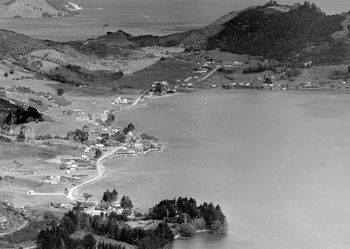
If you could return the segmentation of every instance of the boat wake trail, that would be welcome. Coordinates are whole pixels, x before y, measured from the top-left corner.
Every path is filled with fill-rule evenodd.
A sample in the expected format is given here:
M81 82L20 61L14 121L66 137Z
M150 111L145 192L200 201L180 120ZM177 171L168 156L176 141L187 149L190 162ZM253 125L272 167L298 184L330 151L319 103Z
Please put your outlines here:
M308 229L318 240L320 244L321 248L328 249L335 249L329 243L329 242L324 239L320 233L313 225L309 217L306 215L291 202L288 198L288 197L281 187L279 183L280 175L283 170L287 166L287 162L288 158L291 158L292 150L291 142L288 138L288 148L282 159L281 165L275 175L274 180L274 184L277 191L284 203L287 208L297 217L299 217L299 221L301 225Z

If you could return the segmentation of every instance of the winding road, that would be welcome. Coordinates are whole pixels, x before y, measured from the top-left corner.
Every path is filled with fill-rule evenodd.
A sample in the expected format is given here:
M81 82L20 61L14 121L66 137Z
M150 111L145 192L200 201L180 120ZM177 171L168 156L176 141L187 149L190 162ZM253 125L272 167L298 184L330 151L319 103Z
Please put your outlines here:
M103 161L114 154L115 152L119 150L122 146L118 147L117 147L101 156L96 162L97 176L82 183L70 189L67 195L67 198L72 201L84 201L84 199L82 198L77 197L77 194L80 189L95 183L100 180L104 178L106 176L105 173L105 169L103 165Z
M81 189L92 184L93 184L102 179L106 176L105 173L105 169L103 165L103 161L114 154L120 149L124 146L119 146L110 151L103 155L97 160L96 165L97 172L97 176L82 183L70 189L67 195L67 198L72 201L84 201L84 199L77 196L78 191ZM116 113L123 111L128 110L129 110L137 105L144 96L144 95L148 93L150 91L146 91L139 96L138 97L133 103L128 106L124 107L122 107L118 110L113 113Z
M103 161L114 154L114 153L118 151L123 146L119 146L110 151L103 155L97 160L96 165L97 175L94 177L80 184L75 186L69 190L69 191L66 196L64 193L42 193L36 192L31 194L34 195L50 195L54 196L65 195L69 200L74 201L84 201L84 198L78 197L77 195L80 190L85 187L95 183L107 176L105 174L105 169L103 165ZM129 110L136 106L140 101L149 91L148 89L147 91L138 96L133 103L128 106L122 107L117 110L113 112L113 114L121 112L127 110ZM219 65L213 70L201 79L197 81L193 82L194 83L198 83L208 78L216 72L221 66ZM75 87L71 92L67 93L69 94L75 91ZM107 110L103 113L105 114L110 110Z

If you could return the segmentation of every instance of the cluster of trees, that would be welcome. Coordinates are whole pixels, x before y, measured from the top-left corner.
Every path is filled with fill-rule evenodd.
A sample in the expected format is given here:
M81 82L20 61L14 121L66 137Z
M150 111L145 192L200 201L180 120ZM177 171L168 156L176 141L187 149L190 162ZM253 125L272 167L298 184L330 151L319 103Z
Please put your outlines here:
M108 114L107 118L105 122L106 125L109 126L115 121L115 115L113 114Z
M135 128L133 124L131 122L128 126L123 129L124 134L126 135L130 132L132 132Z
M111 136L112 139L121 143L125 143L126 139L126 134L125 136L124 132L117 131L119 132L115 133Z
M60 97L61 96L64 94L64 89L60 88L58 90L57 88L57 93Z
M15 124L22 124L27 123L33 121L44 121L42 114L39 113L37 109L33 107L29 107L25 110L24 108L20 107L18 107L15 112L13 112L9 113L5 119L5 123L10 125Z
M117 72L106 70L89 70L85 68L81 67L77 65L72 65L68 64L67 66L60 66L45 73L45 76L51 79L64 83L68 83L73 84L77 86L88 86L93 85L112 84L123 76L123 72L119 71ZM100 48L103 50L105 48Z
M0 136L0 142L11 143L12 141L12 140L8 138L1 135Z
M106 143L108 139L111 139L120 143L124 143L126 142L127 134L135 129L134 125L131 122L128 126L123 129L123 131L119 131L115 133L110 136L106 133L101 135L103 139L101 142L102 144L106 144ZM112 114L110 114L105 122L106 125L109 126L115 121L115 116Z
M7 78L9 75L8 71L7 73L6 71L4 74L4 78L5 76ZM14 69L10 69L9 73L10 71L10 74L13 74L14 73Z
M153 136L149 135L145 133L141 134L140 137L144 140L151 140L158 141L159 139Z
M268 65L263 65L259 63L258 65L254 67L250 67L243 69L243 74L247 74L258 73L263 72L269 70L274 72L276 71L276 67L274 66L269 65L267 66Z
M83 248L96 248L96 244L92 234L96 234L97 235L134 245L141 249L160 249L170 242L175 237L169 226L165 223L160 223L155 229L145 230L141 228L135 228L133 229L123 223L118 221L118 216L115 212L105 217L103 216L90 216L77 209L67 212L59 223L50 228L41 230L37 238L36 243L38 249L59 249L64 248L68 249ZM83 230L92 233L89 235L85 235L83 239L79 240L72 239L71 236L74 232ZM102 249L113 248L120 248L104 243L99 243L97 247Z
M346 80L350 79L350 67L349 65L348 71L344 72L344 71L337 70L332 72L328 77L329 79L334 80L342 80L346 81Z
M124 128L122 132L119 131L111 136L111 140L112 139L121 143L125 143L126 141L126 135L130 132L132 132L135 128L133 124L131 123L126 127Z
M289 78L295 77L301 74L300 70L299 70L296 68L288 68L285 73L287 74L285 75Z
M41 100L32 98L27 99L31 102L36 104L40 106L43 106L43 102Z
M103 194L102 200L106 202L113 202L118 200L118 192L114 189L111 191L110 191L107 189Z
M74 131L72 131L67 134L67 139L72 140L76 142L81 142L79 143L87 141L89 139L89 135L87 131L79 130L81 129L77 129Z
M346 18L342 15L326 15L320 12L316 5L306 2L305 4L285 13L277 11L266 10L264 6L244 11L226 23L222 31L207 40L206 49L212 49L219 48L224 51L228 51L243 54L259 55L268 58L274 58L280 61L298 60L296 53L304 52L304 49L313 45L320 48L316 54L310 54L312 61L312 57L324 56L325 51L329 51L338 46L338 43L332 38L332 34L343 29L341 22ZM338 55L344 58L347 53ZM300 55L299 60L305 59ZM322 46L325 44L330 44L327 46ZM322 59L327 61L327 57ZM330 61L334 58L328 58Z
M142 228L130 228L125 222L127 218L114 212L107 215L103 214L95 216L91 216L83 212L81 206L77 205L74 209L66 213L60 221L52 223L51 227L47 228L41 230L37 238L36 243L38 249L59 249L63 248L70 249L96 248L101 249L123 249L124 247L101 242L97 243L94 235L96 235L134 245L141 249L158 249L162 248L174 239L175 234L179 233L183 236L190 237L199 229L210 229L211 232L218 233L225 233L227 228L226 219L219 205L215 206L211 203L204 203L198 206L195 199L179 197L178 199L168 200L163 200L153 207L148 214L149 218L158 219L164 219L155 228L146 230ZM109 202L117 199L118 194L116 190L111 191L107 190L103 195L103 200ZM123 196L121 200L123 208L129 208L133 206L129 196ZM83 231L87 233L82 239L72 239L72 235L77 231ZM167 222L174 223L171 228Z
M198 206L196 200L192 198L182 197L177 198L179 199L165 200L161 201L150 210L149 216L154 219L163 219L170 222L183 223L191 223L194 219L193 227L198 228L197 226L203 227L203 222L200 220L204 220L205 224L205 228L209 230L214 233L225 233L227 229L227 223L225 215L223 214L220 205L215 206L211 203L204 203Z
M114 245L109 243L102 242L98 243L97 248L98 249L125 249L125 247L121 245Z
M96 149L95 151L95 155L94 158L97 159L102 156L102 151L100 149Z
M71 71L77 72L80 71L81 67L82 66L69 64L65 66L67 67L66 68Z
M132 201L131 200L129 196L125 196L125 195L121 198L120 203L121 207L125 209L132 209L133 207Z

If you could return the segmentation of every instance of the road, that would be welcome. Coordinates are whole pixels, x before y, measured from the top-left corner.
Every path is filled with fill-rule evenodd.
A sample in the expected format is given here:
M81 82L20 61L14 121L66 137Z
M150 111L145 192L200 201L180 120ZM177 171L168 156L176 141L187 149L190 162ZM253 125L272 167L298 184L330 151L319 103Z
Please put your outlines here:
M69 200L74 201L84 201L84 199L82 198L77 197L77 192L78 194L79 190L85 187L95 183L105 177L105 169L103 165L103 161L112 155L122 147L122 146L115 148L111 151L103 155L98 159L96 163L97 175L93 178L86 181L78 185L71 188L66 196ZM116 111L113 114L127 110L129 110L136 106L140 101L149 91L149 90L136 97L138 98L131 104L129 106L123 107ZM198 83L208 78L217 71L220 67L221 66L217 66L217 67L204 77L192 83ZM33 193L33 195L65 195L62 193ZM106 114L107 110L104 114Z
M103 174L105 173L105 169L103 165L103 161L117 152L123 146L115 147L112 151L108 152L100 157L96 162L97 176L82 183L70 189L67 195L67 198L72 201L84 201L84 199L82 198L77 197L77 194L79 191L81 189L92 184L93 184L102 179L107 175ZM113 113L117 113L123 111L128 110L136 106L144 96L144 95L148 93L150 91L147 91L138 96L138 97L133 103L128 106L124 107L122 107L118 110Z
M201 82L205 80L215 73L221 66L222 65L217 65L212 71L202 78L196 81L191 82L187 82L190 83L195 84ZM179 84L176 86L181 86L183 83Z
M218 70L221 66L219 64L215 69L208 74L206 76L199 80L192 83L198 83L207 79L208 78Z
M54 193L46 192L48 193L44 192L33 192L35 193L30 193L30 195L43 196L65 196L65 194L63 193Z
M119 150L122 146L118 147L117 147L103 155L97 160L96 165L97 172L97 176L82 183L70 189L67 195L67 198L72 201L84 201L84 199L76 196L79 190L85 187L95 183L100 180L104 178L107 175L103 174L105 173L105 169L103 165L103 161L114 154L115 152Z

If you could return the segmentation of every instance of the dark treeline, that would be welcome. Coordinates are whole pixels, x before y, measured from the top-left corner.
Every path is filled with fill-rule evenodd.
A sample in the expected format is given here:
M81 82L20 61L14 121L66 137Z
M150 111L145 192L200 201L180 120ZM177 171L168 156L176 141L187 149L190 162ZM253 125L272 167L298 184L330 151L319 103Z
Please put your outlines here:
M129 244L136 245L141 249L154 249L161 248L173 240L174 236L167 223L161 223L153 230L145 230L141 228L131 228L119 220L119 215L112 213L107 216L91 216L82 212L78 207L76 209L65 214L59 224L55 225L51 228L43 230L39 233L36 243L38 249L59 249L64 248L69 249L84 248L84 240L75 240L70 237L75 231L85 231L111 239L128 243ZM99 243L98 248L116 248L112 245L100 245Z
M33 107L28 107L27 109L21 108L23 107L18 107L15 112L11 113L8 114L5 120L5 123L10 125L13 124L22 124L27 123L33 121L42 121L44 120L42 116L38 111L37 109Z
M275 72L276 72L276 67L271 65L264 65L258 64L258 65L254 67L250 67L243 69L243 73L246 74L257 73L264 72L268 70Z
M110 202L117 201L118 197L118 193L114 188L112 191L106 190L103 194L102 200L106 202Z
M205 203L198 205L195 199L179 197L180 198L169 200L163 200L150 209L149 213L144 215L142 219L149 220L155 220L152 226L147 229L138 227L132 228L124 222L129 220L127 216L118 214L113 212L107 215L101 212L101 215L91 216L83 212L83 208L79 205L75 207L72 211L67 212L59 222L52 225L52 227L43 230L39 233L36 243L38 249L58 249L95 248L104 249L115 248L119 249L124 247L94 242L94 235L130 244L135 245L140 249L157 249L162 248L174 239L175 235L179 234L186 237L190 237L198 230L207 229L211 232L216 233L225 233L227 229L227 224L226 219L219 205L214 206L212 203ZM118 193L115 191L106 191L103 196L104 202L116 200ZM132 208L132 202L128 196L123 196L121 203L128 208ZM81 239L72 239L77 236L72 236L76 231L88 233Z
M227 228L227 223L225 215L223 214L220 205L214 206L212 202L208 203L204 202L204 203L198 206L196 200L192 198L182 197L177 198L179 199L165 200L161 201L151 209L149 214L150 218L162 220L163 219L169 222L184 223L190 223L192 219L197 219L202 218L205 222L206 228L215 233L221 231L225 232ZM216 226L220 227L219 231ZM215 227L212 226L215 224Z

